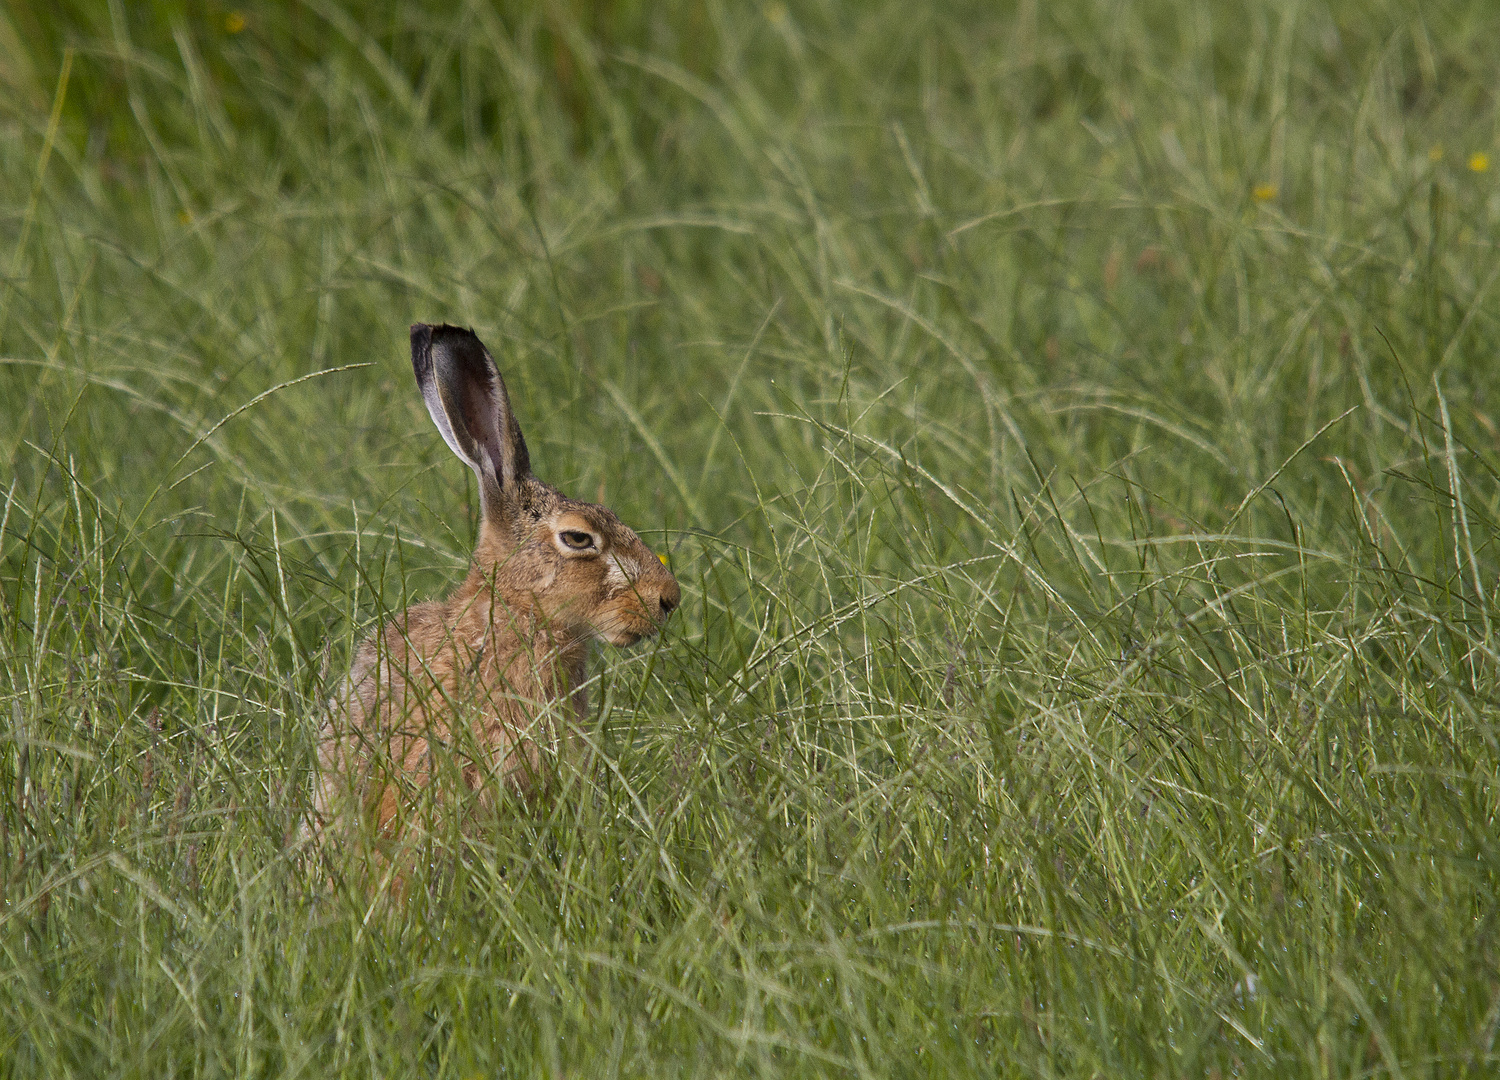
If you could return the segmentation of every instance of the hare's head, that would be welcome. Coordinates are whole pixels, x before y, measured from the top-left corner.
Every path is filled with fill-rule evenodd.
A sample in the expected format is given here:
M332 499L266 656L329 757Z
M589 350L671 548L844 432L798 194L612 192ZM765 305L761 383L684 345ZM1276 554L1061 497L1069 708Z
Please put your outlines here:
M532 475L527 448L501 376L487 349L471 331L452 326L417 324L411 328L413 366L425 403L444 440L478 477L483 519L475 560L490 589L515 614L534 614L564 633L597 636L614 645L629 645L656 632L680 601L679 585L657 556L606 507L570 499Z

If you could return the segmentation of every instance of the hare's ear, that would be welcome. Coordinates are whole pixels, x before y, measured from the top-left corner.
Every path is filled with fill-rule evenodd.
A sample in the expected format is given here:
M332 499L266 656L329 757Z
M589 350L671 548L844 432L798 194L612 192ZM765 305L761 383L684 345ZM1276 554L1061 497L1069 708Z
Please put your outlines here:
M412 360L416 379L432 419L450 448L477 473L485 503L493 505L494 496L504 497L515 490L516 483L530 476L529 454L522 434L514 415L503 380L488 351L472 331L448 325L418 324L411 326Z

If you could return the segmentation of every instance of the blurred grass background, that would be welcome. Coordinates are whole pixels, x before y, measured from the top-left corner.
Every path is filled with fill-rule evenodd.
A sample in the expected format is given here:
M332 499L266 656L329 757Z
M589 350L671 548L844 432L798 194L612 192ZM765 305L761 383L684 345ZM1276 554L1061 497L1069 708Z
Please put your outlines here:
M9 3L0 17L0 1065L1 1076L1494 1076L1500 1026L1497 429L1500 15L1488 2L1087 0L1065 3L364 3ZM324 679L381 617L458 581L475 532L473 483L431 428L409 376L405 327L416 320L472 324L498 354L543 478L613 507L672 562L685 602L662 641L596 659L594 733L607 761L536 813L508 809L481 838L449 835L406 906L327 886L295 844Z

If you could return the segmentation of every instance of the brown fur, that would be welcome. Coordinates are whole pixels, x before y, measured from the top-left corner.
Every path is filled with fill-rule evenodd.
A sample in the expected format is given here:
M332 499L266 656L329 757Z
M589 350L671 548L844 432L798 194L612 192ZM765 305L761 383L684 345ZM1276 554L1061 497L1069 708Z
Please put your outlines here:
M445 792L474 792L486 803L500 783L529 798L547 786L549 758L586 714L584 683L588 643L596 637L624 646L655 633L681 598L675 578L635 533L605 507L572 500L530 475L528 455L498 372L473 335L450 327L413 327L413 350L418 379L444 437L480 477L483 514L480 535L467 578L445 601L415 604L358 647L348 675L333 695L320 742L312 831L319 839L334 831L396 840L425 793L434 805L446 804Z

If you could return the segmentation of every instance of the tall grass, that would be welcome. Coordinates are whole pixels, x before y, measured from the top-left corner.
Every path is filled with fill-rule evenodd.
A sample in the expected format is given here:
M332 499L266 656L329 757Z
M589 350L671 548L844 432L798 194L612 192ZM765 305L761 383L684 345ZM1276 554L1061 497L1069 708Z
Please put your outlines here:
M1486 1076L1500 1059L1500 766L1497 350L1500 16L1485 2L939 4L499 3L260 6L113 2L0 8L0 896L0 1076ZM595 659L591 732L604 766L562 765L561 793L539 809L505 807L479 836L441 829L404 905L330 883L297 846L320 700L357 640L392 612L459 579L475 533L476 492L421 410L404 354L408 322L473 324L499 356L542 477L614 508L670 559L685 601L662 640Z

